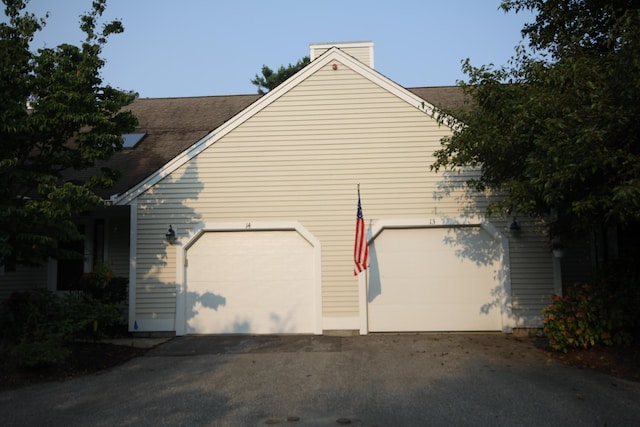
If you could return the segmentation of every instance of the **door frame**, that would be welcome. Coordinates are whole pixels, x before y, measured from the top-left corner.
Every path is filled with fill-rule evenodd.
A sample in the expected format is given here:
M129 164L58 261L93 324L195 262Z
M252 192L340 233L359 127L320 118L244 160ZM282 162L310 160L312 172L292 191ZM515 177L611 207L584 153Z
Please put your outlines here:
M201 223L195 226L176 248L176 308L175 329L176 335L181 336L186 334L187 275L188 251L200 237L209 232L240 232L263 231L295 231L314 247L314 334L322 334L321 255L321 242L298 221L253 222L211 223Z

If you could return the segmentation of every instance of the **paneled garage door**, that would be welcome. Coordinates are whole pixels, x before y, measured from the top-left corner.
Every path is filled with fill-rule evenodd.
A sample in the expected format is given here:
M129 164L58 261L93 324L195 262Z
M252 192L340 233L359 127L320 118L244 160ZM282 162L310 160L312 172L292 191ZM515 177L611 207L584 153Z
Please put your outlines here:
M315 287L314 247L296 231L220 231L204 233L187 251L186 334L212 334L235 333L258 334L287 333L314 333L316 310Z
M369 271L368 294L368 324L370 332L435 331L478 331L501 330L501 287L498 275L500 262L497 242L480 227L458 227L451 228L384 229L375 239L370 248L371 267Z

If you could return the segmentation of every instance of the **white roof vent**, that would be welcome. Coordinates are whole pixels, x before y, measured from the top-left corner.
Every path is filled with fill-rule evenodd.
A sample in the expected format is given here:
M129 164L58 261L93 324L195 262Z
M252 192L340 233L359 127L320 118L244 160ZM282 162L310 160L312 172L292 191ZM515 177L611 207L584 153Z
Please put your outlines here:
M337 48L372 68L374 68L374 45L373 41L361 41L359 42L346 42L324 43L312 43L310 46L310 59L312 61L333 47Z

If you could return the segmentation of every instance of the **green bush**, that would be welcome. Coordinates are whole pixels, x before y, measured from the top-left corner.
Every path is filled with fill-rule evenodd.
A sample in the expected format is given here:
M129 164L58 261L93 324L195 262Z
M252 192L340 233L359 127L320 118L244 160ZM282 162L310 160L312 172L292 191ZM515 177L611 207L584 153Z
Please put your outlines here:
M124 303L128 296L127 291L128 279L123 277L113 277L112 269L108 263L98 263L91 272L85 273L80 280L80 285L83 292L104 303Z
M9 313L9 320L4 330L7 346L4 350L9 358L16 361L19 365L31 367L57 363L68 357L69 351L64 346L71 331L71 323L64 321L64 308L59 298L52 292L45 290L36 290L24 292L14 292L5 303Z
M63 322L70 322L72 329L71 339L96 339L104 336L105 330L112 326L123 322L121 307L117 304L109 303L101 301L89 295L83 294L70 294L62 297L65 308L65 313L66 320L59 319Z
M100 337L107 328L123 322L121 306L102 302L86 294L76 293L59 296L47 290L40 289L12 294L5 303L9 313L9 320L4 330L6 345L5 352L22 366L32 367L59 363L69 356L68 344L74 340L96 338Z
M565 352L573 348L581 348L585 349L600 345L611 346L631 343L635 320L631 312L625 292L629 288L602 279L596 286L585 283L576 284L568 288L564 296L555 295L552 300L552 304L543 310L543 322L544 332L552 349Z
M63 362L70 356L71 352L63 343L54 336L49 336L39 340L34 340L26 338L21 339L17 344L8 347L7 356L21 367L34 368L58 364Z

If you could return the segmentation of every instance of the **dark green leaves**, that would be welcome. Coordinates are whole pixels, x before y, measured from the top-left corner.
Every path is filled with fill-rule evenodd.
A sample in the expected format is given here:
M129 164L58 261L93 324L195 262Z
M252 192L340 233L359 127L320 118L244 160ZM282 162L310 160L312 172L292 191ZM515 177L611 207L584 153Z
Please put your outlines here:
M281 65L277 72L275 72L267 66L263 64L262 71L262 76L256 75L254 79L251 80L251 83L257 86L259 94L263 94L273 89L310 63L310 59L308 56L303 58L294 65L290 64L286 67Z
M86 41L80 46L65 44L33 52L30 45L34 35L45 23L25 11L25 2L17 0L3 0L8 22L0 24L0 171L0 227L3 231L0 247L0 261L9 254L20 263L36 263L58 254L58 242L77 238L77 232L69 218L103 203L91 190L97 186L111 185L117 174L104 168L91 177L68 179L75 171L93 167L97 161L106 160L122 148L122 134L133 130L137 122L131 113L121 110L135 98L135 93L120 91L103 83L99 73L105 62L100 54L108 36L124 30L118 21L104 23L101 32L97 29L106 5L106 0L94 0L91 10L81 17L81 29L86 33Z
M475 108L470 112L454 112L466 124L442 143L442 148L436 152L433 169L472 166L481 167L482 175L473 185L480 189L490 188L509 194L506 198L492 206L493 210L518 212L535 216L546 216L553 212L552 234L588 230L598 224L626 224L640 220L640 109L637 101L640 97L640 11L623 2L555 0L551 1L523 0L502 3L506 10L532 9L537 12L536 20L522 31L530 40L531 53L519 48L509 67L497 68L491 66L473 67L467 62L463 65L470 82L462 85L473 98ZM546 59L546 53L551 53L551 60Z

